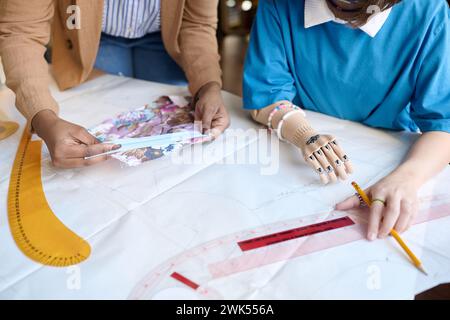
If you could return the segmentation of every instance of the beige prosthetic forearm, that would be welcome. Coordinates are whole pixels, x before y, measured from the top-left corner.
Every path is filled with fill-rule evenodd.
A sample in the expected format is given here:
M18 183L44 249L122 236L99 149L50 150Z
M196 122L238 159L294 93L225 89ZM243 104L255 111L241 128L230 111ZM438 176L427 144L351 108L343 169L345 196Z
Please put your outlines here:
M312 166L320 176L322 181L326 184L329 180L334 181L337 179L336 174L343 179L352 171L351 165L348 161L348 157L338 145L334 137L330 135L319 135L310 125L305 115L301 112L292 113L296 108L288 101L281 101L259 110L253 110L251 114L254 120L268 127L270 115L272 114L272 118L270 122L271 129L277 130L281 121L282 121L280 136L300 149L306 162ZM281 109L273 113L274 109L281 105L288 106ZM290 116L286 117L289 112Z
M309 150L308 145L308 141L311 142L318 136L314 129L311 127L304 114L298 112L289 117L283 124L281 134L283 138L296 146L300 148L305 158L314 152L316 150ZM282 105L291 105L291 103L287 101L281 101L262 109L252 111L252 118L256 121L267 126L268 124L269 116L276 107ZM277 129L280 122L286 114L294 110L294 106L277 111L273 116L271 123L271 129Z

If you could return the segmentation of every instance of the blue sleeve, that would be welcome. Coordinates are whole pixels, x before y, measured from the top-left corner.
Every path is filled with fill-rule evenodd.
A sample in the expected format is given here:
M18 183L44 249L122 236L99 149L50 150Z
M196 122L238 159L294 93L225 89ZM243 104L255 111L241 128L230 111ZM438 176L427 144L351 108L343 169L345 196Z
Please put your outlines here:
M411 116L422 132L435 131L442 131L450 133L450 9L446 5L435 18L423 49L421 62L416 83L415 92L411 104Z
M244 67L243 84L244 109L260 109L281 100L285 100L292 101L296 95L296 91L293 78L288 64L278 12L274 0L261 0L258 5L258 11L252 29L249 46Z

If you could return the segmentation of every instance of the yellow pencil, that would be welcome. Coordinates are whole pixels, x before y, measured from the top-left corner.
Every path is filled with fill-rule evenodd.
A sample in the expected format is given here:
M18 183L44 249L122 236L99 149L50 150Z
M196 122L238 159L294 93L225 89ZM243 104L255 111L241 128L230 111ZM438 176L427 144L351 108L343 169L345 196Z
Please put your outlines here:
M406 244L394 228L390 232L390 234L398 243L410 258L417 269L419 270L426 275L428 275L423 266L421 262L414 254L411 250ZM372 202L365 192L362 190L356 182L352 182L352 185L357 192L361 197L364 202L370 207L372 203Z

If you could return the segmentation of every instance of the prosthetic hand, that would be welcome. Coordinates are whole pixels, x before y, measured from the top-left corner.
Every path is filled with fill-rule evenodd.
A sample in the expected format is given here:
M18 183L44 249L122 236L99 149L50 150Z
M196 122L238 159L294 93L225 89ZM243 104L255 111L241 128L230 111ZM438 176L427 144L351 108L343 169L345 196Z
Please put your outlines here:
M318 174L323 183L336 182L338 178L345 180L348 175L352 173L352 166L348 157L337 142L334 136L318 134L310 125L307 120L303 111L286 100L278 103L262 109L252 111L252 116L254 120L267 126L276 131L280 140L287 141L295 145L300 149L305 160Z

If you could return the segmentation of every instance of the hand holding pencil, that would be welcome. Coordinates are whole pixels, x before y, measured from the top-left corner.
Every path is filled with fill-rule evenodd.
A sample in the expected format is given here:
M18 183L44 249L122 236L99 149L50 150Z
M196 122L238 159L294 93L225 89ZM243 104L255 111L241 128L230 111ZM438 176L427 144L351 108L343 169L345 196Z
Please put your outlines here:
M395 229L390 229L389 233L397 242L409 257L417 269L427 275L427 274L421 262L403 240ZM365 205L370 208L373 208L376 204L381 203L385 208L385 200L378 198L369 198L369 197L364 190L362 190L356 182L352 182L352 186L353 186L356 192L356 196L358 200L360 206ZM371 232L369 231L369 237ZM369 228L370 231L370 225Z
M373 203L369 208L370 212L367 238L372 241L378 238L383 238L387 237L393 228L400 233L406 231L412 224L418 212L419 204L417 194L419 187L415 185L413 181L406 176L401 176L395 173L384 178L364 191ZM348 210L360 207L361 202L358 196L354 195L336 205L336 210Z

